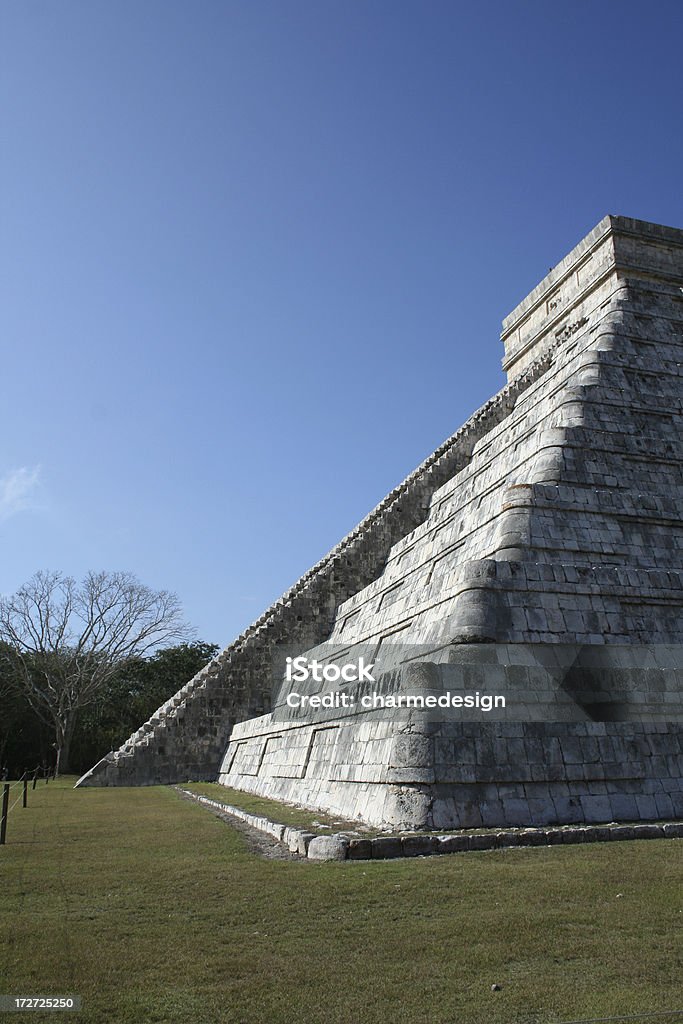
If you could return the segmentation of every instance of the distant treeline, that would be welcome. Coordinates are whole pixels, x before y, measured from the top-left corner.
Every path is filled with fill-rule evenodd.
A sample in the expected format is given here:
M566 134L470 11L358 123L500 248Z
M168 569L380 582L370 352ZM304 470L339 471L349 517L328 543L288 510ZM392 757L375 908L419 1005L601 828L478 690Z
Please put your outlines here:
M94 700L79 710L70 745L68 771L81 775L111 750L115 750L165 701L175 693L218 652L218 646L203 642L191 642L160 650L148 657L129 658L98 693ZM8 770L10 777L18 777L25 770L39 765L52 768L56 758L54 729L37 715L20 689L10 685L8 661L0 658L0 770Z

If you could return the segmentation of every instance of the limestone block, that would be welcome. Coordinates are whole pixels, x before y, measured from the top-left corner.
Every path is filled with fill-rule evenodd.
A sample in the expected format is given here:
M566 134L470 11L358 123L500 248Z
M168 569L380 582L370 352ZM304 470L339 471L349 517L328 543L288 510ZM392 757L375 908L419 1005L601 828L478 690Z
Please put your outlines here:
M420 828L425 826L428 821L431 801L429 794L425 788L414 788L391 786L387 790L384 800L383 815L385 821L399 828Z
M371 839L362 839L354 838L349 841L348 854L348 859L359 859L363 860L372 858L373 854L373 847Z
M648 794L636 794L635 797L638 813L637 818L644 821L657 819L659 816L658 806L655 796Z
M448 835L435 837L437 838L439 852L447 853L458 852L469 850L470 846L470 836L465 834L459 835Z
M676 817L683 817L683 779L673 780L672 778L672 783L676 789L672 789L669 794L672 802L673 812Z
M604 822L612 820L613 810L610 798L605 795L597 795L592 793L589 795L583 796L578 799L583 810L583 817L586 822Z
M633 826L634 838L639 839L643 839L662 838L664 834L662 826L653 824L642 824Z
M657 811L656 818L665 819L674 817L673 803L670 797L666 793L658 792L654 794L654 797Z
M470 850L487 850L495 848L497 844L497 835L493 833L487 833L483 834L475 834L470 836L469 847Z
M372 855L373 859L385 859L399 857L403 854L402 842L400 838L394 837L378 837L372 840Z
M612 812L611 816L614 820L621 821L634 821L638 819L638 807L635 797L627 793L615 793L610 796L610 803Z
M395 768L418 767L432 769L434 758L433 740L428 736L416 733L400 734L393 739L391 746L390 765Z
M538 846L547 844L546 834L544 830L538 829L530 829L519 832L519 845L526 846Z
M584 832L580 829L571 827L562 830L562 842L565 844L572 844L582 842L584 838Z
M545 840L548 845L557 845L562 843L562 831L558 828L553 828L545 830Z
M530 816L527 800L520 798L506 798L502 800L506 822L506 824L516 826L530 824Z
M402 839L402 851L404 856L423 856L430 855L434 850L435 845L431 836L404 836Z
M340 861L346 859L349 846L349 840L345 837L334 835L328 836L315 836L309 843L307 853L308 859L319 861Z
M610 840L630 840L635 838L634 830L634 826L615 826L610 831Z
M511 847L520 845L519 833L508 831L501 831L496 834L496 845L499 847Z
M479 807L483 826L490 827L505 824L505 812L502 800L482 800Z

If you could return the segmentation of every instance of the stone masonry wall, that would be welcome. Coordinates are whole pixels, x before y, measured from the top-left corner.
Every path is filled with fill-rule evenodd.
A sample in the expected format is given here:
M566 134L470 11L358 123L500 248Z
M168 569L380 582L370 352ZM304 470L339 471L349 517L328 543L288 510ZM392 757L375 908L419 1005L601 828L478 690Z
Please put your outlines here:
M489 826L520 826L658 819L683 816L683 662L680 645L539 645L518 643L446 645L380 679L374 689L389 694L505 693L508 707L487 716L473 710L426 713L412 709L363 711L358 700L349 708L304 712L286 707L284 687L276 711L235 726L219 777L221 784L386 828L431 829ZM337 683L321 688L293 683L289 688L308 693L339 689ZM358 697L363 687L351 685L344 689Z
M603 642L681 642L681 548L681 368L683 352L683 232L619 218L606 218L505 321L503 337L510 383L385 499L354 531L152 717L116 752L99 762L80 785L141 784L215 778L234 725L269 712L272 651L284 643L308 650L330 637L336 642L391 636L397 629L413 641Z
M508 415L520 395L549 367L560 339L554 339L534 363L479 410L391 493L345 538L230 645L172 697L116 751L104 758L79 781L78 785L140 785L195 780L212 780L216 777L230 732L236 723L263 713L269 708L271 694L270 673L273 648L279 644L299 644L303 650L328 638L340 603L379 576L392 545L426 519L433 491L466 464L477 441Z

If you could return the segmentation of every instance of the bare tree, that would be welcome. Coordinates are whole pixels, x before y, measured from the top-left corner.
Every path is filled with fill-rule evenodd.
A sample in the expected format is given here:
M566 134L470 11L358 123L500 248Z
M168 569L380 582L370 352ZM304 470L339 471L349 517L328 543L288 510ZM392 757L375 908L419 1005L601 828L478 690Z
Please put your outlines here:
M78 711L95 700L98 694L127 659L140 656L173 640L184 641L192 638L194 630L183 621L179 601L174 593L150 590L129 573L88 573L81 585L59 572L38 572L11 597L0 599L0 640L4 642L0 655L12 661L15 677L33 711L54 730L57 755L56 772L68 770L69 749Z

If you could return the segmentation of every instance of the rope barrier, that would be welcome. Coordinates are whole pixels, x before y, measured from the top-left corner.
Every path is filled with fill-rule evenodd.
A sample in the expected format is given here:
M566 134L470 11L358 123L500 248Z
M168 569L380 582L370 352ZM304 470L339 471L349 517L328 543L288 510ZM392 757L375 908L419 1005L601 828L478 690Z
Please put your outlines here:
M7 813L9 814L10 812L22 798L23 794L20 794L9 808Z
M25 770L17 781L10 783L5 779L2 783L2 809L0 815L0 846L6 844L7 826L9 815L19 802L23 800L23 806L28 807L28 785L29 777L33 775L33 789L40 769L39 765L34 770ZM9 804L10 792L17 787L21 787L21 791L11 805Z
M10 783L12 787L22 782L25 778L32 777L34 773L39 773L44 770L43 766L39 765L31 769L26 769L18 779ZM0 778L0 784L5 783L9 783L9 779L5 778Z
M38 768L31 770L25 770L23 774L19 778L19 779L10 784L10 789L12 789L16 786L21 785L25 779L32 775L34 771L40 771L40 765Z

